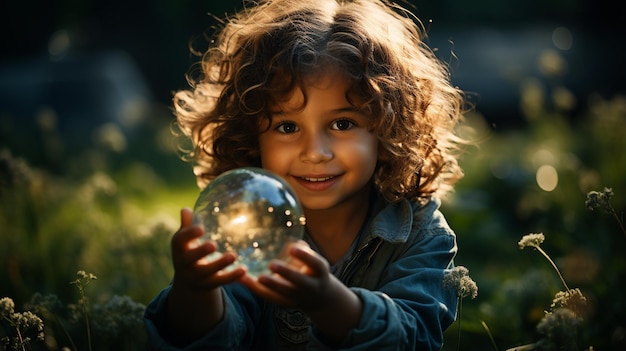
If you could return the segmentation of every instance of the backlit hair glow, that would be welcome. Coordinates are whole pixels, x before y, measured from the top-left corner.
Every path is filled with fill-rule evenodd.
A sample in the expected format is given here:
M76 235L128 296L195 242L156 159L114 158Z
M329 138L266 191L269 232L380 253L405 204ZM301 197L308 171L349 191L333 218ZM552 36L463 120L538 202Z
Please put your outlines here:
M258 2L224 21L211 46L202 57L198 77L190 78L191 89L179 91L173 96L179 129L193 141L193 149L188 151L188 156L195 161L194 171L201 186L223 172L237 167L260 166L258 138L260 118L270 118L269 109L273 102L288 95L294 88L302 87L306 78L328 72L341 72L353 83L348 95L349 100L372 116L371 129L379 139L379 157L373 182L387 199L392 201L402 198L418 199L445 194L463 174L454 155L461 141L452 131L464 112L464 94L450 84L448 70L425 44L423 31L416 19L396 5L376 0L274 0Z

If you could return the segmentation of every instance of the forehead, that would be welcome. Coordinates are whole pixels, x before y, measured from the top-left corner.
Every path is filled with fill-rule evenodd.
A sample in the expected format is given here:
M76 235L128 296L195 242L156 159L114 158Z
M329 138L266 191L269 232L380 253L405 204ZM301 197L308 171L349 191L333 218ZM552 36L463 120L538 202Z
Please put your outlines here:
M354 82L341 72L331 71L324 71L317 74L310 74L303 77L287 93L280 96L275 96L271 105L273 109L278 108L282 110L303 108L311 97L326 96L334 97L334 100L342 100L352 105L356 102L355 97L352 93Z

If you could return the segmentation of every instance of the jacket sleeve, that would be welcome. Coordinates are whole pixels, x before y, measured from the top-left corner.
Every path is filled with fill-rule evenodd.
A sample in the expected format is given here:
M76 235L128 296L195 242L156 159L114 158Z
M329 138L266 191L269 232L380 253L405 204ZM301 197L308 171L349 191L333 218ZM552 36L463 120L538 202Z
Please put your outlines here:
M222 289L225 307L225 314L222 320L206 334L200 338L190 343L183 341L168 329L166 317L167 309L167 296L171 287L164 289L147 307L144 316L144 323L147 331L150 344L150 350L175 351L182 350L190 351L203 350L224 350L247 349L252 342L255 326L261 312L258 302L244 287L238 284L233 284ZM237 303L232 302L237 299Z
M424 231L419 239L408 245L401 255L387 266L382 275L379 287L374 290L352 287L353 291L358 294L363 304L363 314L358 327L351 331L345 340L342 349L351 350L393 349L398 350L439 350L443 343L443 332L454 320L456 315L457 299L456 293L451 289L444 288L443 283L444 270L453 267L453 259L456 253L456 241L454 235L449 228L440 227ZM313 331L312 349L327 349L322 340Z

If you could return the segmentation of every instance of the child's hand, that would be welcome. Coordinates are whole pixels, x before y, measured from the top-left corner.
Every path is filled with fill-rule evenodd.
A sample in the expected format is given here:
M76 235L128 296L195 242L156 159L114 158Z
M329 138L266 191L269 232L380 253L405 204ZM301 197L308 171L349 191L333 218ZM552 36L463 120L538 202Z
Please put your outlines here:
M260 276L257 280L247 274L239 280L252 291L272 303L286 307L299 308L311 318L317 329L321 333L332 342L341 342L352 328L356 327L361 319L362 305L359 297L334 276L330 272L328 261L314 251L303 240L291 245L288 249L289 258L284 261L275 260L269 265L273 274ZM341 314L336 313L340 310Z
M175 272L173 284L178 288L183 288L193 290L210 290L235 281L245 274L245 268L238 267L230 271L222 270L235 261L236 257L234 253L225 253L215 260L211 261L206 260L206 256L216 251L216 244L210 240L200 244L198 239L204 235L203 229L192 224L193 218L193 214L191 210L187 209L181 209L181 228L172 236L171 245L172 259Z
M209 241L202 243L198 240L204 233L203 229L193 225L193 215L191 210L184 208L181 212L181 227L173 236L171 242L172 259L175 271L172 287L168 296L168 315L169 325L175 333L185 340L192 341L202 336L223 317L224 309L220 286L235 281L247 273L244 267L239 267L229 271L223 270L235 261L235 255L231 253L225 253L214 260L210 261L205 256L216 252L216 246L214 242Z
M297 307L306 312L315 309L329 298L331 275L327 260L313 250L303 241L288 244L287 251L288 256L286 260L273 260L270 264L270 270L274 273L270 275L262 275L255 279L248 275L241 278L241 283L260 296L273 303L287 307Z

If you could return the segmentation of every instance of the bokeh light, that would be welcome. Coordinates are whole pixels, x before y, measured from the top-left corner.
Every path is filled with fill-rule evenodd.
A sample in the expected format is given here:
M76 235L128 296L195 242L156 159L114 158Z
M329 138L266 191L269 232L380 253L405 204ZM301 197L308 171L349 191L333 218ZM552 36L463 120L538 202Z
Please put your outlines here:
M543 165L539 167L536 173L536 181L539 187L543 190L549 192L553 191L557 187L558 183L558 174L556 169L551 165Z
M573 36L571 32L568 28L564 27L558 27L553 31L552 36L552 40L554 45L559 49L564 50L568 50L572 48L573 42Z

